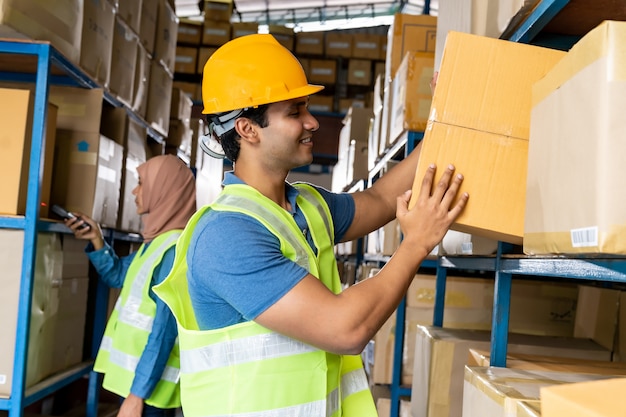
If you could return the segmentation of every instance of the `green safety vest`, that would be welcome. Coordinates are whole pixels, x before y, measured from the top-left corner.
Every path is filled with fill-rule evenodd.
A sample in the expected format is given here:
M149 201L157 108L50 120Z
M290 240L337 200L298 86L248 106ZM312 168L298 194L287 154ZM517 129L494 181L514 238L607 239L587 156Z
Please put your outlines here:
M320 279L333 293L340 293L341 287L334 251L334 229L328 206L318 192L310 185L298 184L299 195L296 201L305 216L318 252L316 256L290 214L247 184L227 185L216 201L198 211L188 223L177 245L175 262L170 275L153 290L171 307L178 324L181 353L181 396L184 417L232 416L253 417L372 417L377 415L360 356L333 354L267 329L253 321L235 324L221 329L203 331L199 329L188 292L186 255L193 231L199 219L209 210L218 210L244 213L256 219L280 239L282 253Z
M134 378L136 368L151 332L156 311L156 303L150 298L149 293L153 272L167 250L175 244L182 231L174 230L162 234L155 238L145 251L143 243L129 267L125 278L133 282L125 282L110 318L107 324L94 366L96 372L104 373L103 388L123 397L128 397ZM178 383L180 375L180 361L178 343L176 343L168 359L165 370L150 397L143 400L147 404L164 409L180 407L180 387Z

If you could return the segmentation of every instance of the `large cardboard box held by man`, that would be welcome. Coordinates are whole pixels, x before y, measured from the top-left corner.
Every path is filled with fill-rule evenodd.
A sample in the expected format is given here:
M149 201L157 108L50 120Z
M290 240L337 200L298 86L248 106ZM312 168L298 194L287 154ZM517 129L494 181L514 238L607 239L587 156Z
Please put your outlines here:
M565 52L502 40L450 31L448 35L415 177L412 207L419 192L424 174L430 164L434 163L438 166L437 179L449 164L454 164L458 172L465 176L460 192L467 192L471 195L468 204L451 229L521 245L524 229L524 212L528 141L530 125L531 86L541 78L564 56Z
M626 105L626 46L623 41L626 37L626 22L606 21L585 35L547 75L533 87L531 122L524 233L524 252L531 254L562 253L591 253L626 254L626 196L623 191L626 186L626 174L623 156L626 151L626 121L623 110Z

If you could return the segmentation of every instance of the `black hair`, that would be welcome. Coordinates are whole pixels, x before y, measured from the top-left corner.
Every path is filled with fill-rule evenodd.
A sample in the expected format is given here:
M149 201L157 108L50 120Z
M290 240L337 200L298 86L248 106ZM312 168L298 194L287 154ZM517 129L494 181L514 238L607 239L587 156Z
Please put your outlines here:
M239 141L240 137L234 128L224 133L219 137L219 141L227 158L235 163L238 158L240 149L240 145ZM269 103L253 108L246 109L238 118L244 117L250 120L257 125L263 128L268 126L267 110L269 107ZM207 119L207 123L211 123L210 119L208 114Z

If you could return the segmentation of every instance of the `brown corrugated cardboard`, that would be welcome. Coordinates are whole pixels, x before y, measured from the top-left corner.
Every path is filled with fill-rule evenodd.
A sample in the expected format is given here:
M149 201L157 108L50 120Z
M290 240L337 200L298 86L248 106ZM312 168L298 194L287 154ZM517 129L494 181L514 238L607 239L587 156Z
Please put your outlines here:
M157 62L153 61L151 65L149 89L148 94L148 101L146 113L146 120L152 128L165 135L167 134L169 127L169 119L171 106L173 82L172 76L168 73L164 67Z
M203 29L202 42L203 45L220 46L227 42L231 39L231 22L215 21L205 21Z
M337 61L334 59L309 59L309 66L308 81L312 83L318 83L326 85L332 85L336 83L337 75Z
M146 161L146 129L133 119L129 118L127 131L125 153L125 160L120 197L120 208L118 218L118 229L130 232L140 233L142 227L141 218L137 211L133 190L137 186L139 178L138 179L137 167L142 163Z
M83 0L69 0L53 2L46 0L3 0L2 11L0 15L0 37L9 38L23 38L25 34L30 39L48 41L58 50L73 63L78 63L81 49L81 32L83 25Z
M626 378L613 378L599 381L581 382L541 388L541 417L624 417L624 393L626 389Z
M258 33L258 27L260 25L256 22L231 22L231 35L233 39L239 37L251 34L255 34Z
M349 33L344 33L340 31L330 31L325 34L325 52L326 56L331 57L335 57L350 58L352 51L353 39L353 35Z
M463 378L465 365L468 359L469 349L490 350L490 332L459 329L448 329L429 326L417 326L412 391L412 411L414 417L423 417L435 415L439 417L461 417L463 405ZM611 353L591 340L570 338L523 335L512 333L509 336L508 352L597 360L610 361Z
M226 22L230 21L233 9L233 1L224 1L214 0L212 1L204 1L203 8L204 12L205 20L227 21Z
M454 164L458 172L465 176L460 192L469 192L470 201L451 229L521 245L524 231L524 209L526 197L526 173L531 104L531 85L542 77L566 54L562 51L450 31L447 41L416 173L413 196L417 197L426 168L434 162L439 167L438 176L450 164ZM410 208L415 203L412 198Z
M534 86L528 164L526 207L524 230L524 252L528 254L569 253L593 253L626 254L626 199L620 190L626 187L622 156L626 150L626 144L622 139L626 134L626 125L622 111L626 103L626 47L622 41L626 36L626 23L606 21L584 36L548 74Z
M137 44L137 56L135 72L134 88L133 86L134 93L133 102L131 108L138 116L145 119L146 115L148 90L149 86L150 66L151 61L145 48L139 41Z
M194 47L183 46L177 45L176 50L175 63L174 70L176 73L187 74L195 74L197 69L198 63L198 48Z
M178 25L178 19L173 8L167 0L160 0L158 8L157 22L155 36L155 45L154 49L153 60L158 61L172 73L174 72L175 62Z
M115 20L113 39L111 65L109 84L109 89L118 99L129 107L132 106L134 95L135 71L137 56L137 49L138 39L128 26L118 16Z
M378 34L362 33L353 34L352 58L356 58L376 60L385 58L381 51L381 44L386 41L387 38Z
M149 55L152 56L154 52L158 12L160 0L142 0L141 19L139 37L140 42L144 47Z
M621 291L614 289L594 287L586 285L580 285L579 291L574 332L574 337L588 338L593 340L602 346L610 350L614 349L616 341L619 307L619 300Z
M295 52L298 54L313 55L324 55L324 32L299 32L295 34L296 40Z
M372 82L372 61L367 59L350 59L348 63L348 74L347 81L349 85L369 86Z
M195 46L200 45L202 37L202 22L193 21L191 20L181 20L178 25L177 40L177 44L186 44L191 46Z
M114 2L117 4L117 15L123 19L136 34L140 33L141 15L141 11L143 0L123 0Z
M593 381L611 378L610 375L526 370L521 371L507 368L485 367L465 367L465 377L463 395L463 417L516 417L517 405L520 401L540 401L540 391L547 386L561 386L583 381ZM571 414L559 414L563 416L571 417Z
M428 118L432 100L432 94L430 84L433 74L434 54L429 52L417 52L409 51L404 57L393 78L392 85L391 109L389 139L391 143L407 130L414 131L424 131Z
M114 32L115 16L115 10L113 5L107 1L96 1L90 0L84 2L84 10L80 59L80 66L84 71L95 79L101 86L108 87L111 67ZM121 4L131 4L132 2L126 1Z

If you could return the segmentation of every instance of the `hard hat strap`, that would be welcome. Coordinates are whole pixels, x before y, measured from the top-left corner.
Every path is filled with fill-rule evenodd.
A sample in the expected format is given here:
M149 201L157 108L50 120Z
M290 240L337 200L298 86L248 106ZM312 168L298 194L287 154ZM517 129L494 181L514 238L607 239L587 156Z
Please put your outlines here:
M242 115L247 108L242 109L237 109L229 112L212 115L208 116L214 132L219 137L226 133L234 128L235 120Z

